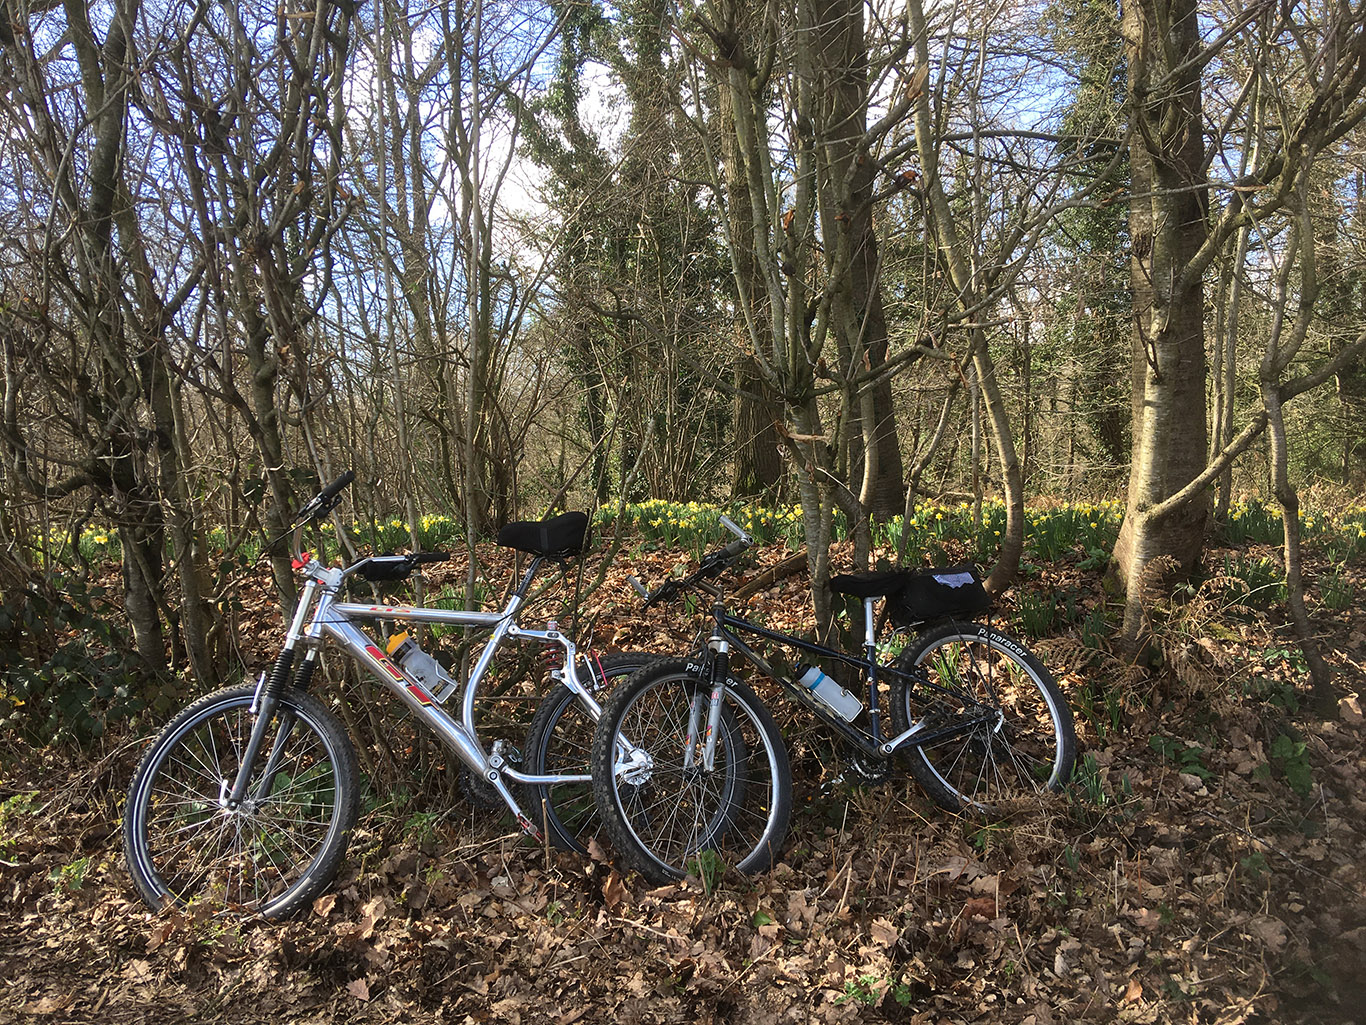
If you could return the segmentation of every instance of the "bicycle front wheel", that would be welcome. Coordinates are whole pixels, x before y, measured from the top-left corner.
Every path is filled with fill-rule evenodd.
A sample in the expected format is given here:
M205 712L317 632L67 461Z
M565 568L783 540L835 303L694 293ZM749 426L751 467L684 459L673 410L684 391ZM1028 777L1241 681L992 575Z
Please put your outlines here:
M227 801L256 718L251 709L256 689L249 686L219 690L187 706L154 740L131 780L122 829L127 865L141 896L155 909L171 904L207 903L216 909L283 918L312 900L332 878L339 865L358 812L358 774L354 752L343 727L315 696L286 689L257 758L246 799L235 809Z
M536 775L588 775L595 722L589 710L569 688L559 684L539 703L526 740L526 772ZM601 827L590 782L571 782L526 785L528 815L548 832L551 842L560 848L587 854L589 841L596 837ZM579 659L578 677L601 704L612 686L660 658L642 653L618 653Z
M654 884L664 884L691 873L711 881L726 867L753 874L771 867L779 852L790 816L792 787L786 752L778 727L750 688L736 679L727 683L712 767L705 767L703 754L709 686L681 660L667 660L643 670L618 687L604 707L594 737L592 756L593 787L603 824L621 860ZM690 737L690 721L702 726ZM694 702L700 703L700 715L694 715Z
M961 724L969 728L928 743L903 747L911 773L928 795L945 810L1003 814L1024 802L1036 805L1042 792L1060 789L1070 777L1075 757L1076 742L1071 711L1048 670L1018 642L991 627L979 624L946 624L917 637L898 660L896 668L909 675L890 676L890 716L897 735L919 723L925 733Z

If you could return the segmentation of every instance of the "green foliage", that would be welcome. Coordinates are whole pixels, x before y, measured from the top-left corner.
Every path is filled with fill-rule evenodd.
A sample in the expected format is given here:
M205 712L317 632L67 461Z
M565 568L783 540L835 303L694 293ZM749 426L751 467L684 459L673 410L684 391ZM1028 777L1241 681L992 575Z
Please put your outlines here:
M1335 611L1345 611L1354 605L1355 589L1340 566L1334 569L1324 574L1320 581L1321 598L1325 607Z
M721 857L716 851L708 849L699 852L696 857L687 863L687 871L701 881L705 892L709 894L715 891L725 868L725 863Z
M24 821L35 813L39 793L36 791L21 791L0 803L0 860L12 861L12 853L18 838L28 827Z
M1292 790L1302 797L1308 797L1312 793L1313 781L1312 770L1308 759L1306 743L1282 732L1274 739L1269 753L1273 763Z
M1261 701L1281 709L1290 714L1295 714L1299 709L1299 699L1293 683L1260 674L1254 676L1244 683L1242 689L1244 696L1255 701Z
M0 601L0 643L7 649L8 661L0 688L0 727L18 733L39 746L64 737L85 744L101 736L109 723L130 718L154 702L160 711L170 711L174 696L164 682L150 679L131 668L140 664L130 637L108 614L109 600L103 587L90 585L78 577L37 579L22 591L6 593Z
M1126 821L1138 813L1140 806L1134 795L1132 784L1127 774L1121 776L1118 792L1107 786L1107 780L1094 756L1088 753L1076 764L1068 792L1074 812L1084 823L1095 824L1113 816ZM1073 872L1080 866L1076 851L1069 845L1064 851L1064 857Z
M418 847L422 847L436 841L436 827L441 818L443 813L420 811L409 816L403 827L403 836L405 843Z
M874 973L863 973L853 980L846 980L843 994L835 998L835 1003L839 1004L851 1001L870 1007L876 1006L885 994L889 995L899 1006L906 1008L910 1006L914 995L908 985Z
M1077 710L1083 720L1090 723L1099 741L1104 742L1111 736L1118 733L1122 724L1125 699L1115 686L1105 687L1102 695L1097 696L1093 682L1088 680L1077 692L1075 704Z
M1082 643L1087 649L1098 651L1104 650L1112 631L1104 605L1097 605L1088 612L1081 621L1079 628L1079 636Z
M1264 854L1259 851L1240 859L1238 864L1255 880L1269 872L1268 865Z
M1182 741L1154 734L1149 741L1150 748L1160 754L1164 760L1173 763L1177 770L1197 777L1205 781L1213 779L1214 775L1203 763L1206 750L1199 745L1189 741Z
M969 840L975 849L985 858L1010 838L1010 827L1008 823L999 822L997 823L986 823L969 831Z
M1056 595L1051 592L1042 595L1032 591L1022 591L1018 600L1020 619L1024 632L1028 638L1036 640L1051 633L1059 618L1060 612Z
M86 856L77 859L69 864L55 868L49 873L48 878L53 885L54 891L58 893L67 892L73 892L81 889L83 882L91 863L90 857Z
M1284 577L1279 562L1269 557L1236 556L1224 555L1222 577L1226 580L1222 590L1222 598L1229 605L1243 605L1258 609L1266 609L1284 601L1286 593Z
M1223 539L1226 543L1234 545L1250 544L1282 544L1284 539L1282 519L1278 511L1266 507L1262 502L1255 500L1244 500L1233 504L1230 509L1228 519L1222 526Z

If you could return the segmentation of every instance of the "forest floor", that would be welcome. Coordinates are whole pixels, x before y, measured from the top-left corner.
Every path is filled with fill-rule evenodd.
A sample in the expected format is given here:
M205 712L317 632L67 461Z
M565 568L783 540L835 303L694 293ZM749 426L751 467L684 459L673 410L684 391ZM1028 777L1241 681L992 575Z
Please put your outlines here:
M337 881L307 912L286 923L236 922L148 911L138 900L122 862L119 825L123 794L152 722L139 722L95 751L8 749L0 763L0 1022L426 1023L773 1022L1057 1023L1061 1022L1366 1022L1366 724L1352 695L1329 720L1308 713L1296 644L1278 613L1239 612L1214 599L1217 582L1157 622L1166 668L1140 673L1080 630L1080 612L1031 645L1054 671L1077 712L1081 767L1074 785L1039 812L993 824L943 814L903 778L867 787L833 782L818 741L789 722L798 804L782 863L769 874L653 889L607 860L546 851L519 839L505 817L472 809L440 786L369 801ZM649 579L686 556L670 552L623 557L593 601L594 636L603 648L675 650L690 637L677 607L642 613L622 584L629 570ZM1315 617L1341 693L1366 695L1366 617L1317 607ZM1070 562L1036 570L1002 603L1003 626L1018 634L1022 595L1067 595L1075 613L1104 603L1096 574ZM801 575L757 595L749 606L776 626L795 626L809 610ZM244 627L246 661L264 665L278 630L263 580ZM1366 565L1348 567L1356 595L1366 595Z

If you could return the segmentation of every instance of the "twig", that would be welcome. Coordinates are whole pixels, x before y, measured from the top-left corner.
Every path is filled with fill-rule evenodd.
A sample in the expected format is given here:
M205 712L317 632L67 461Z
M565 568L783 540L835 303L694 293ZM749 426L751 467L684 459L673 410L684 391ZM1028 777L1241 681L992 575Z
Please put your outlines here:
M1305 864L1274 845L1262 839L1252 832L1229 821L1223 817L1199 808L1196 812L1222 824L1231 830L1241 834L1282 857L1300 870L1332 884L1347 893L1360 897L1358 892L1335 879Z

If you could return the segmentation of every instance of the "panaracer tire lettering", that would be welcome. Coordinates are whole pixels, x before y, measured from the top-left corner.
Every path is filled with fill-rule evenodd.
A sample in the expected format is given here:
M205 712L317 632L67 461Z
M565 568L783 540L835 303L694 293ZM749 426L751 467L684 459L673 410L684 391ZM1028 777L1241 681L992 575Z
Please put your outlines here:
M312 901L337 872L358 813L359 780L354 751L343 727L315 696L288 688L283 692L242 807L230 809L225 800L256 717L253 713L254 686L221 689L196 701L170 722L152 742L131 781L122 830L127 864L138 891L151 907L194 904L221 910L282 919Z
M950 812L1003 813L1023 802L1037 804L1045 792L1059 789L1069 780L1075 760L1076 741L1071 710L1045 666L1014 640L988 626L976 624L945 624L915 638L898 660L889 683L889 710L895 736L920 723L927 732L965 722L970 728L921 747L911 742L899 749L912 775L931 799ZM917 681L917 673L936 687Z

